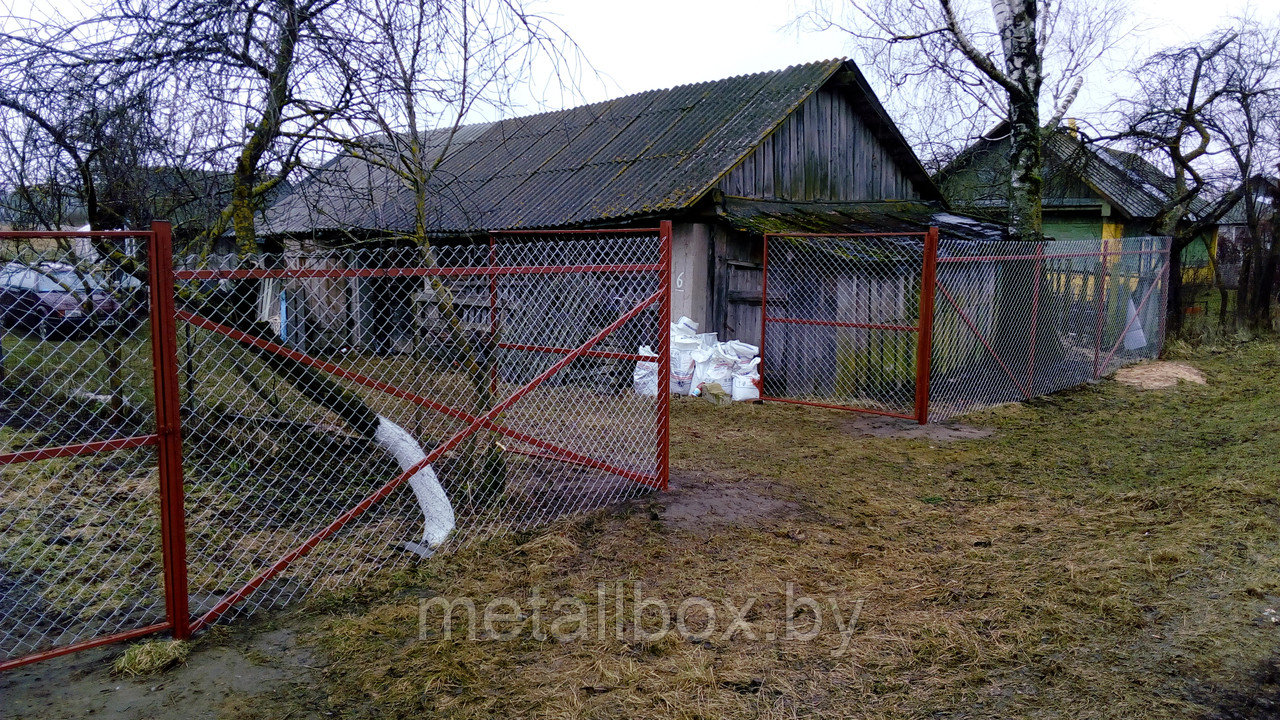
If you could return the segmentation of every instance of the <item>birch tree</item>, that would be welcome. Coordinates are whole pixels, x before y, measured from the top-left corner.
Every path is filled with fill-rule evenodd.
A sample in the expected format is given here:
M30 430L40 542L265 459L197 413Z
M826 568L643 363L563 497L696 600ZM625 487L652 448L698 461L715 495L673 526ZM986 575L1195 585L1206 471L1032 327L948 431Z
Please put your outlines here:
M936 169L995 124L1007 121L1012 143L1008 184L1007 225L1011 239L1035 241L1041 237L1042 178L1041 173L1041 131L1056 126L1077 96L1088 70L1111 50L1123 30L1124 9L1119 0L1084 0L1070 3L1053 0L991 0L988 5L960 0L855 0L837 10L822 4L804 17L817 28L843 30L857 40L858 59L887 87L889 106L900 114L910 138Z

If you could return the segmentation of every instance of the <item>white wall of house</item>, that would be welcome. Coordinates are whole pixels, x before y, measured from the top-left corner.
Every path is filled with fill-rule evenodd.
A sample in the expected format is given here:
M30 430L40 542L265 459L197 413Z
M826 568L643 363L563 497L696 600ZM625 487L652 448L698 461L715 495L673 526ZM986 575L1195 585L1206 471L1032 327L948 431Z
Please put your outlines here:
M673 224L672 253L672 320L687 316L706 328L709 319L710 291L708 284L708 262L710 251L711 226L706 223L692 223L678 222Z

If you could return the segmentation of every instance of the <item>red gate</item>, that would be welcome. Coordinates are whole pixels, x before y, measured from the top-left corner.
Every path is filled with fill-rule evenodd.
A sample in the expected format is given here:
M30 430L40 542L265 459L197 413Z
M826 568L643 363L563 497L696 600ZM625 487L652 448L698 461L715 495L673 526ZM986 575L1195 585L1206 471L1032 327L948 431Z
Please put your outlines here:
M130 482L132 504L160 507L152 542L163 555L164 593L131 580L145 575L121 562L119 547L136 546L129 556L149 557L141 531L151 527L147 511L131 514L80 486L49 512L62 523L90 498L129 523L113 532L109 548L88 556L104 567L75 602L93 599L95 616L134 618L164 598L164 619L104 631L86 622L69 642L37 629L54 610L25 591L9 592L11 565L37 564L26 551L35 528L10 505L0 557L0 592L29 610L5 614L39 635L34 642L0 644L0 668L166 629L182 638L231 613L279 605L312 590L352 582L409 559L667 487L670 399L633 379L647 365L662 389L669 384L670 223L657 228L496 234L487 245L337 249L240 260L217 256L180 258L172 271L167 224L147 232L24 234L29 238L147 238L151 328L146 343L126 332L124 368L136 366L134 345L152 347L155 431L1 455L3 466L157 447L159 487L139 486L137 461L100 465ZM73 593L70 576L43 595L64 605ZM4 343L9 355L29 341Z
M201 370L190 395L210 410L194 412L187 427L192 484L205 496L219 498L218 512L189 514L196 631L249 599L249 606L278 605L317 586L334 585L356 573L352 562L380 568L410 555L386 550L396 544L419 552L435 550L424 526L438 521L431 513L451 514L448 545L452 546L666 487L669 403L665 395L642 397L632 392L630 379L636 363L654 362L666 378L669 303L670 229L660 228L495 234L486 245L369 249L359 254L319 250L276 259L281 267L194 267L174 273L195 298L204 289L206 301L180 303L177 317L197 330L186 353ZM294 382L283 405L302 433L319 434L329 415L350 412L357 402L411 435L423 449L384 480L357 494L344 492L383 472L379 452L363 448L323 451L324 467L310 468L304 492L286 486L296 468L310 464L313 450L283 444L277 436L251 446L253 433L270 409L246 389L254 379L260 387L281 380ZM217 318L219 286L230 283L229 305L242 293L284 299L272 339ZM253 350L256 360L231 391L214 368L228 341ZM426 486L437 481L452 507L415 506L406 492L388 505L393 492L417 478ZM267 463L273 476L247 492L225 467ZM318 404L303 370L341 382L334 408ZM500 448L501 480L473 460L491 461L483 446ZM657 357L637 353L640 344L652 346ZM318 298L340 298L319 312ZM413 305L422 293L430 296L425 308ZM599 372L612 373L602 386L596 380ZM258 589L278 577L269 594ZM431 466L438 479L420 477Z
M4 365L6 445L27 447L0 455L3 541L0 556L0 670L76 651L166 630L183 639L190 635L185 587L182 475L171 273L169 267L170 225L157 221L149 231L85 232L5 232L0 285L4 294ZM114 607L84 590L107 586L128 587L129 606ZM141 256L146 272L145 287L128 272ZM146 248L127 254L120 247L140 239ZM144 314L148 329L131 330ZM162 557L161 568L154 568L155 550ZM143 473L148 479L140 483L130 475ZM45 439L78 441L56 444Z
M927 232L830 234L808 233L765 234L761 336L762 399L889 416L927 423L928 417L938 230L931 227Z

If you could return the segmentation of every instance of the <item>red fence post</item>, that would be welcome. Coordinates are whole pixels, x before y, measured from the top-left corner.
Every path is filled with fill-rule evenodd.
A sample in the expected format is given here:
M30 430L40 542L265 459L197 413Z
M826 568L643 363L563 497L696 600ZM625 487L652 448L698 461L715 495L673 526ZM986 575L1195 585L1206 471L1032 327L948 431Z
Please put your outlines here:
M661 293L659 304L658 330L657 427L657 465L655 469L663 491L669 488L670 429L670 382L671 362L669 325L671 321L672 263L672 221L665 220L660 223L660 278L659 282Z
M760 396L764 398L765 346L767 323L767 301L769 236L766 232L763 236L762 259L761 323L760 336L758 345L760 362L758 363L757 368Z
M925 237L923 257L919 310L919 324L917 330L916 383L915 406L916 421L923 426L928 421L933 322L934 323L937 254L938 244L938 227L930 227Z
M181 426L177 364L177 341L172 260L171 225L166 222L153 222L148 251L149 259L150 312L153 365L161 523L161 536L167 616L175 638L184 640L191 637L187 572Z

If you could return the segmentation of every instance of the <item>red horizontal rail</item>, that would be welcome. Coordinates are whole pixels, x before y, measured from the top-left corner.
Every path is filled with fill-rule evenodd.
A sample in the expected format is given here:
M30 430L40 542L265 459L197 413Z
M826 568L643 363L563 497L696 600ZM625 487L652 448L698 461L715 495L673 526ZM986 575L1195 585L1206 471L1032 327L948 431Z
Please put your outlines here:
M552 454L519 448L504 447L505 451L512 454L589 467L595 467L591 464L581 461ZM655 489L661 489L661 479L650 475L644 475L630 479Z
M598 229L539 230L506 230L492 231L490 235L565 235L602 234L608 235L623 234L656 234L660 232L660 228L645 228Z
M809 319L769 317L765 321L806 325L825 326L849 328L915 332L919 330L918 326L909 326L885 324L860 323Z
M93 639L56 648L0 662L0 672L33 663L112 643L125 641L168 630L172 628L172 624L166 621L161 623L110 635L98 637Z
M991 261L1031 260L1086 257L1107 258L1126 255L1138 255L1167 254L1167 250L1136 251L1090 252L1021 255L938 257L937 263L956 262Z
M924 237L928 232L918 231L910 232L890 232L846 233L816 233L808 232L786 233L766 233L765 237L779 238L796 237L816 238L829 237L839 238L846 237Z
M622 273L634 273L657 272L662 268L657 264L600 264L592 265L466 267L450 268L433 267L411 268L353 268L349 269L333 268L263 268L220 270L216 269L178 270L174 272L174 278L181 280L296 278L353 278L384 277L480 277L512 275L601 273L611 272Z
M587 357L617 359L639 362L649 362L654 363L658 362L658 356L647 356L638 354L613 351L599 351L593 350L583 354ZM500 342L499 342L495 345L502 349L560 354L566 354L574 351L569 348Z
M152 235L152 230L115 230L113 231L6 231L0 232L0 239L22 239L80 237L148 237Z
M660 289L594 335L569 355L555 363L470 424L433 449L421 460L356 504L293 550L262 571L238 590L224 597L207 612L191 624L191 631L195 632L218 618L231 607L245 598L257 588L311 550L321 541L340 530L351 520L385 497L421 470L437 460L441 456L531 392L582 354L654 303L660 301L663 293Z
M158 444L159 435L149 435L115 439L17 452L0 455L0 465L4 465L28 462L61 457L79 456L139 447Z
M478 419L469 413L338 366L215 322L185 311L176 311L177 317L196 326L218 333L239 342L246 343L336 376L433 410L467 423L473 423ZM565 460L593 467L643 484L648 479L646 475L607 463L559 446L526 433L512 429L490 420L483 422L482 427L510 438L555 453Z
M846 405L841 405L770 396L762 395L760 399L766 401L787 403L835 410L860 412L909 420L916 420L916 416L912 415Z

